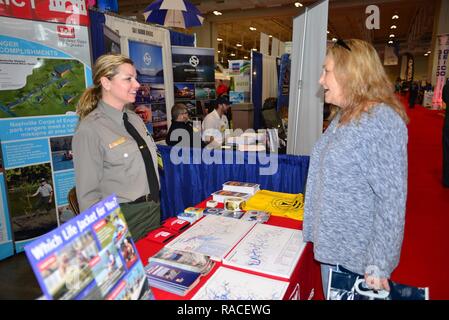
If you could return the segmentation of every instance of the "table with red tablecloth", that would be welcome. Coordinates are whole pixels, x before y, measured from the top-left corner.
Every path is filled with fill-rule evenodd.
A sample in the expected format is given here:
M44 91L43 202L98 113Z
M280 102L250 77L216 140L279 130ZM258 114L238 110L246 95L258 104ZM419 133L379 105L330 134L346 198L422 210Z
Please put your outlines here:
M295 268L289 280L289 286L283 299L299 299L303 300L310 299L322 299L322 294L320 272L320 266L313 258L313 249L311 243L307 243ZM198 284L184 296L180 296L157 288L152 288L156 300L190 300L195 294L222 264L221 262L216 262L215 266L207 275L203 276ZM143 238L136 243L137 250L144 265L148 264L148 258L156 254L166 244L160 244L150 240ZM302 221L275 216L272 215L266 224L277 226L302 230ZM286 279L250 271L235 267L227 266L226 267L249 273L261 275L266 277L285 281ZM195 206L201 208L206 208L206 203L209 198ZM222 205L218 207L223 207L223 203Z

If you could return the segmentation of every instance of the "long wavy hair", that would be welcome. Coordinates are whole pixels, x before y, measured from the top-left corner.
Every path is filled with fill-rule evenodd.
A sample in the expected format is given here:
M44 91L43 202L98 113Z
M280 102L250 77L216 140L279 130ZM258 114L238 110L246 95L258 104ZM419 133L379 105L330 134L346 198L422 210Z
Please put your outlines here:
M118 73L118 67L123 64L129 64L134 65L133 61L125 56L120 54L106 54L101 56L97 59L93 68L93 85L85 90L79 100L77 107L77 112L80 117L80 121L82 120L91 112L96 108L98 103L102 97L102 91L101 78L104 77L111 79Z
M359 120L362 114L369 111L376 105L382 102L393 109L408 124L408 117L405 109L394 93L394 86L386 74L385 70L376 51L372 45L364 41L356 39L343 40L350 50L338 42L327 49L327 54L334 59L334 72L337 82L341 85L345 102L345 107L340 110L341 114L340 122L341 126L355 120Z

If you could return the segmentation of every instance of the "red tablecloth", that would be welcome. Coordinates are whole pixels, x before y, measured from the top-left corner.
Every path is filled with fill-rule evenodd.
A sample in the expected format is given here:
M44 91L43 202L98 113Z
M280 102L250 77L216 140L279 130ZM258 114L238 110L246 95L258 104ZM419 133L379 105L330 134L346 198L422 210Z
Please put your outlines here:
M300 299L303 300L312 298L319 299L323 298L321 286L320 271L320 266L313 258L313 250L312 246L309 242L305 248L289 281L289 286L284 299L298 299L298 293ZM181 296L164 291L156 288L152 288L154 295L157 300L189 300L213 274L218 267L222 266L222 263L217 262L214 268L207 275L203 277L197 285L189 292L185 296ZM156 254L164 245L153 242L144 238L140 240L135 244L144 266L148 263L148 258ZM271 216L267 224L295 229L302 229L302 222L297 220L286 218ZM201 208L206 208L206 203L210 198L195 206ZM226 267L254 274L258 273L233 267L227 266ZM262 274L259 274L274 279L285 280L285 279Z

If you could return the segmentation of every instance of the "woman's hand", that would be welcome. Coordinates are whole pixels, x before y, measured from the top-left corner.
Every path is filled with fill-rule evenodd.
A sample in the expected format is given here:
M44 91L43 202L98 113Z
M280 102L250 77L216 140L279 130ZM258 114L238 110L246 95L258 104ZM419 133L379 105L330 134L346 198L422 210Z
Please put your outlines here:
M377 290L383 290L390 291L390 287L387 278L380 278L373 275L369 275L365 273L365 281L367 285L370 289Z

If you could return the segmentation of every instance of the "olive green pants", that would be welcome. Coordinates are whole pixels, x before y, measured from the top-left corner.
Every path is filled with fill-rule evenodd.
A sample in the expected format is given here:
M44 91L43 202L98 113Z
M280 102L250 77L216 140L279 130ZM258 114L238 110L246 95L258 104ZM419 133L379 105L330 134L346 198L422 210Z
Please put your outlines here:
M140 239L145 237L149 232L161 226L160 204L153 201L143 202L134 204L124 203L119 203L125 218L130 232L135 243Z

